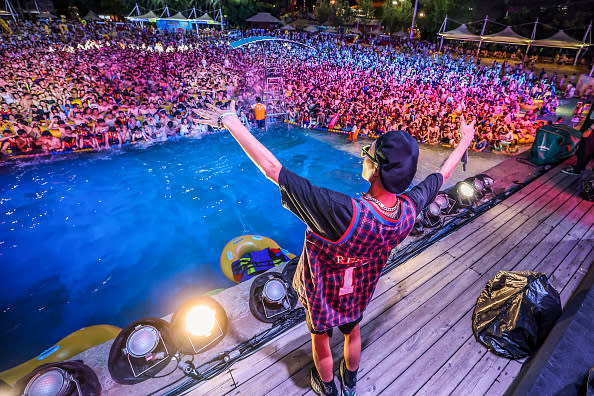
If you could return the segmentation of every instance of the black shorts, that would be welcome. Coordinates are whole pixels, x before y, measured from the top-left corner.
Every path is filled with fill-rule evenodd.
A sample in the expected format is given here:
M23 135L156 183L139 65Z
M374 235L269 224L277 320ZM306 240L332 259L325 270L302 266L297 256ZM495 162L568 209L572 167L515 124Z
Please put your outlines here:
M330 337L332 337L333 329L328 330L319 332L313 329L309 312L306 309L306 322L310 333L319 335L326 334ZM338 326L339 330L345 335L349 335L356 325L362 320L362 316L352 322Z
M265 126L265 119L261 119L263 120L258 120L256 121L258 128L264 128Z

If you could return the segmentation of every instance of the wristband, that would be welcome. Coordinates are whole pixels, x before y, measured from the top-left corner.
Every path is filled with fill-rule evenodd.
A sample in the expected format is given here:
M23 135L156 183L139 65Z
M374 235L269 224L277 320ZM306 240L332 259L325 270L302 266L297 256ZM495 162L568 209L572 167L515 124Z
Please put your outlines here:
M226 128L222 125L222 121L224 117L232 115L232 116L236 116L236 113L234 112L225 112L219 116L217 120L217 124L219 128Z

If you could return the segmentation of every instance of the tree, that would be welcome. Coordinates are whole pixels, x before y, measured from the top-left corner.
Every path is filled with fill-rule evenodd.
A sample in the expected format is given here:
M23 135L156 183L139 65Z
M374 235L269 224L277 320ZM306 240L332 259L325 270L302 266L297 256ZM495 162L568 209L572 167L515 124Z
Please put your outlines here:
M364 17L368 18L372 18L374 15L374 13L373 0L359 0L359 7L362 12Z
M326 0L322 1L321 1L316 9L316 17L318 21L319 25L325 23L328 19L331 13L331 8L329 2Z
M412 17L413 11L412 3L408 0L387 0L383 8L383 15L382 20L384 24L390 31L405 30L410 25Z

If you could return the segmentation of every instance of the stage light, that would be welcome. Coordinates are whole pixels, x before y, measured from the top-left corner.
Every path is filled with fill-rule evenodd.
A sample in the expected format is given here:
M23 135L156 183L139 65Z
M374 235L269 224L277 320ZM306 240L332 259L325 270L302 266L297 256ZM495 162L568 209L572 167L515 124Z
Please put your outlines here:
M60 368L52 367L44 371L38 373L30 380L25 388L24 395L47 396L61 396L66 395L72 391L75 385L78 395L82 395L78 381L74 380L70 375Z
M223 308L217 301L210 297L206 296L201 296L189 300L180 305L174 314L171 320L171 325L175 342L179 350L187 354L195 354L207 349L215 345L223 339L226 333L228 322L226 314Z
M34 370L15 384L14 392L8 393L28 396L70 396L99 395L101 392L101 386L97 376L92 369L80 361L64 361L60 362L46 364L39 367Z
M474 197L475 193L473 186L466 182L463 182L459 184L458 188L458 192L463 198L468 199Z
M477 194L475 188L474 190L473 182L469 182L465 180L465 181L458 182L455 186L455 194L457 205L462 208L467 208L472 207L477 198L476 196Z
M282 314L287 312L294 308L297 302L297 296L291 285L285 278L283 274L276 272L267 272L255 278L250 289L250 293L249 306L252 313L257 319L266 323L272 323Z
M161 319L155 318L145 318L131 324L121 331L114 341L111 348L108 363L108 369L113 379L120 384L134 384L153 377L166 366L177 351L170 334L169 323Z
M185 319L186 330L190 333L195 336L207 337L210 336L215 326L215 311L206 306L195 306L187 312Z

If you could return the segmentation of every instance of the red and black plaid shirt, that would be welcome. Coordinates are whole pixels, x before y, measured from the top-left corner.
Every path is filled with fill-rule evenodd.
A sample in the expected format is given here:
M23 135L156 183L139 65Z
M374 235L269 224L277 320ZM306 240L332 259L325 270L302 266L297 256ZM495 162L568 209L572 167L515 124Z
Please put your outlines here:
M392 219L385 216L364 199L352 199L353 209L352 221L344 235L336 242L330 241L308 229L303 252L293 282L302 303L309 312L314 330L322 331L354 321L360 317L371 300L377 283L391 251L397 245L408 235L413 228L416 216L416 208L408 197L399 195L400 215L398 219Z

